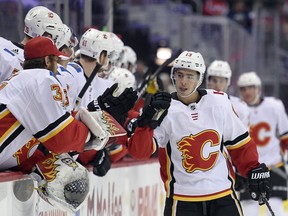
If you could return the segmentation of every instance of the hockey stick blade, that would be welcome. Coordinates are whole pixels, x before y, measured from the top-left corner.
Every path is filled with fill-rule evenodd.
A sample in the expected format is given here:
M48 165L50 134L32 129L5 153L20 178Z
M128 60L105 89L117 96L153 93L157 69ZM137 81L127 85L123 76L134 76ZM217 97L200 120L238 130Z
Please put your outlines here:
M87 80L85 84L81 90L77 98L74 106L74 110L78 107L81 101L83 96L87 90L89 86L92 82L94 78L102 66L101 64L96 64L96 65L92 72L90 76Z
M143 81L139 86L137 90L138 94L138 98L142 97L143 96L148 85L150 81L157 77L161 71L171 63L181 54L182 50L180 48L176 53L169 58L163 63L159 66L153 74L148 74L146 75L144 80ZM149 71L146 72L149 73Z
M261 198L267 207L269 211L272 216L275 216L275 214L272 209L264 193L263 195L262 193Z

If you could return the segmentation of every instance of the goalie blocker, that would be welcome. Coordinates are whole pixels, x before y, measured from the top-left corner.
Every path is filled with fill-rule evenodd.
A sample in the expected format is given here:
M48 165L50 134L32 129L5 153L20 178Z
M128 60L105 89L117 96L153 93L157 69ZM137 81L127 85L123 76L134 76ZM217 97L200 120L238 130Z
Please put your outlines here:
M93 149L95 150L99 150L103 149L106 145L110 144L115 141L116 137L127 135L125 130L110 114L105 111L100 110L96 111L90 112L83 107L80 107L80 108L75 117L77 119L84 123L89 129L90 130L90 134L88 134L85 145L84 150L89 150Z

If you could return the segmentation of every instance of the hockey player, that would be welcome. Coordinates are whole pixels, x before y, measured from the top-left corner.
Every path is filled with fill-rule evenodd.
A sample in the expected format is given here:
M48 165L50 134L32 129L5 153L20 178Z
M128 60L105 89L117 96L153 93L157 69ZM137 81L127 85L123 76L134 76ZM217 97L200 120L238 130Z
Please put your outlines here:
M76 100L79 93L79 91L77 87L78 83L77 79L71 72L67 70L67 64L72 61L74 53L74 49L78 44L78 40L77 38L70 28L64 24L64 37L58 40L58 44L59 50L63 53L69 57L66 59L58 59L58 65L57 74L56 76L60 81L65 94L65 107L66 107L68 112L69 112L73 111L75 103Z
M109 33L104 32L91 28L90 27L82 36L79 43L80 49L80 57L79 62L70 62L67 67L67 70L77 78L79 93L82 88L91 74L96 65L100 63L102 65L101 70L109 70L109 61L112 61L115 51L114 44ZM117 88L117 85L112 86L114 82L108 79L104 79L98 76L103 72L99 71L88 88L81 101L81 106L86 107L91 111L96 111L99 107L112 115L119 123L122 118L133 106L137 98L136 92L134 92L132 88L127 88L119 95L114 94ZM97 154L108 160L109 158L108 151L102 150L102 152L97 152L92 150L79 155L79 161L85 164L93 162L95 157L98 158ZM98 166L93 171L99 175L105 175L108 170L107 168ZM112 162L118 160L119 155L114 158L111 158Z
M30 145L27 154L32 154L40 141L49 151L56 153L68 152L73 151L82 152L86 149L100 149L104 147L102 140L103 131L100 130L93 117L90 113L84 110L79 110L78 115L81 121L77 120L64 110L64 94L61 85L55 76L57 69L57 56L61 57L61 54L57 49L52 40L46 37L37 37L32 39L25 45L24 52L25 60L23 66L25 70L21 71L16 74L9 80L2 83L0 89L0 122L1 126L0 153L0 169L4 170L12 164L18 164L18 160L22 160L14 151L19 149L26 143ZM32 140L34 137L36 142L27 143ZM23 156L26 161L25 153Z
M23 50L26 43L32 38L39 36L46 36L52 38L57 46L58 40L64 36L64 32L62 20L60 18L57 14L45 7L41 6L36 6L28 11L25 17L24 22L25 25L24 30L25 35L23 39L20 43L10 41L6 39L0 37L0 56L5 54L6 58L1 58L0 65L6 65L5 70L2 70L0 76L0 83L12 75L13 71L17 71L22 69L21 65L24 60ZM19 62L18 64L17 59Z
M177 91L171 95L167 93L156 93L144 106L142 114L134 120L137 126L128 144L129 153L133 156L140 159L149 157L157 147L161 175L166 191L166 202L164 212L165 216L175 215L212 216L218 216L243 215L240 204L233 188L233 178L232 171L226 163L226 156L223 150L224 146L228 149L230 156L238 168L240 173L248 178L250 192L253 199L263 205L263 198L269 198L269 171L265 164L259 164L255 143L251 140L248 132L233 110L227 94L213 90L198 89L203 79L206 67L201 54L189 51L184 51L175 60L171 72L171 78ZM142 142L145 136L145 143Z
M250 116L249 121L251 136L257 145L257 149L259 156L259 161L266 163L271 170L271 185L272 189L270 203L273 210L277 216L284 216L284 211L282 203L282 200L287 200L287 183L285 165L281 148L288 149L288 118L282 101L273 97L265 97L261 96L261 81L258 75L254 72L248 72L240 75L237 84L240 89L241 98L249 105ZM254 202L250 201L249 193L240 193L244 212L247 215L259 215L259 207ZM277 174L279 172L284 174L284 178Z
M117 84L117 88L115 90L114 95L116 96L120 96L126 89L131 88L135 90L136 88L136 81L134 76L129 70L122 68L114 68L114 69L109 76L109 77L113 82ZM124 140L121 141L125 142L121 144L115 143L114 143L108 147L109 155L112 162L114 162L118 161L128 154L128 151L125 138L123 137ZM128 115L128 109L126 109L126 113L123 113L120 115L115 116L119 123L124 124ZM123 104L128 102L129 105L129 101L124 101L126 99L122 98L121 99ZM120 111L121 107L117 107L117 110ZM136 93L134 99L136 100ZM131 102L131 109L133 105ZM94 109L93 107L92 110Z
M96 29L90 28L81 37L79 45L80 49L80 58L79 62L73 63L74 62L67 64L67 70L73 74L76 78L78 82L78 94L86 82L87 78L89 78L94 69L97 64L101 64L102 66L100 70L95 77L86 92L81 102L81 106L87 107L88 103L96 99L109 87L113 86L113 81L107 80L100 77L97 75L103 70L109 69L108 68L109 59L113 57L113 53L114 49L111 38L107 33L100 31Z
M122 63L121 67L128 69L131 73L135 73L136 71L137 63L136 65L137 57L137 56L135 52L131 47L126 45L125 47L124 45L124 51Z
M225 61L219 60L214 60L210 65L207 70L206 81L206 87L218 91L227 92L227 90L230 84L231 80L232 72L229 63ZM246 103L237 97L230 95L229 94L229 98L237 114L242 122L248 127L248 123L249 113L248 107Z

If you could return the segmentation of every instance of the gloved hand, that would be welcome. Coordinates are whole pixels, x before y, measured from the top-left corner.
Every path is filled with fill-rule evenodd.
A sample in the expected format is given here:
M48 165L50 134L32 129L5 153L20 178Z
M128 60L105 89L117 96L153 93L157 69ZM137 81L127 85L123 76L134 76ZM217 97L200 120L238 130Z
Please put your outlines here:
M252 169L248 174L248 188L252 199L259 202L259 205L263 205L264 203L265 202L261 199L265 197L268 201L270 197L271 186L270 185L270 172L266 165L263 162L259 167Z
M153 95L154 96L148 95L146 96L142 114L137 118L137 126L142 127L146 126L147 125L152 128L154 129L161 124L161 123L168 112L168 108L170 107L171 99L172 98L171 94L164 92L160 92Z
M106 173L110 170L111 166L110 156L109 155L107 150L105 149L103 149L97 152L94 160L92 164L93 166L93 173L98 176L102 177L106 175Z
M135 103L138 98L137 96L137 92L132 89L134 88L127 88L117 97L113 96L113 94L119 85L116 83L109 88L107 88L103 94L97 98L97 102L93 101L88 104L88 110L90 111L94 111L98 109L98 106L103 110L107 111L109 113L121 124L123 124L125 120L125 119L122 118L127 114L130 109L132 109Z

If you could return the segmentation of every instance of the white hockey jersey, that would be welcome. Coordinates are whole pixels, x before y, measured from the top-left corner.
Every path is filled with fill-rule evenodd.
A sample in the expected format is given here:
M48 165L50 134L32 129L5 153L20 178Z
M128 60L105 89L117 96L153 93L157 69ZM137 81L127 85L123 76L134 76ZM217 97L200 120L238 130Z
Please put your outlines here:
M203 201L223 197L232 193L232 180L230 171L227 164L226 156L223 150L224 146L229 150L240 148L249 143L251 139L246 128L233 111L232 106L227 94L211 90L199 90L202 96L201 100L197 103L186 105L179 101L173 99L169 108L168 113L159 127L154 130L154 137L159 147L158 155L161 167L161 175L167 193L167 197L171 196L175 199L185 201Z
M87 106L91 101L96 99L101 95L103 94L106 89L110 87L114 84L112 80L100 78L97 74L89 86L82 99L81 102L80 106L87 107ZM77 90L78 88L78 95L83 87L85 84L87 80L84 72L82 67L79 64L70 62L67 66L67 70L75 76L77 80L78 85Z
M23 69L21 63L23 63L24 59L23 49L20 48L14 45L11 41L7 40L4 38L0 37L0 82L4 81L12 75L12 73Z
M11 80L3 82L0 87L0 152L0 169L3 170L19 163L20 158L27 159L27 155L14 154L19 149L26 144L27 146L27 154L32 155L34 146L42 142L48 150L55 152L83 151L86 138L88 134L88 130L86 126L73 118L70 114L65 111L64 106L65 99L63 90L59 82L51 71L44 69L31 69L18 72ZM34 136L39 142L30 142Z
M24 58L24 49L17 46L10 41L2 37L0 37L0 46L2 49L6 49L8 50L16 56L21 64L23 63L25 59Z
M235 111L245 126L249 127L249 110L248 106L244 101L237 97L229 95L229 98L232 104Z
M74 77L72 73L71 73L65 68L62 65L58 64L57 73L56 77L60 82L62 87L65 94L65 100L64 104L65 108L68 112L71 112L73 110L76 99L77 98L78 88L77 89L78 84L76 78L77 77Z
M282 156L281 151L280 140L288 139L288 120L286 112L283 104L281 100L271 97L264 97L260 104L256 106L249 106L250 114L249 125L250 123L250 130L251 136L256 144L259 156L259 161L266 163L267 166L276 165L282 162Z

